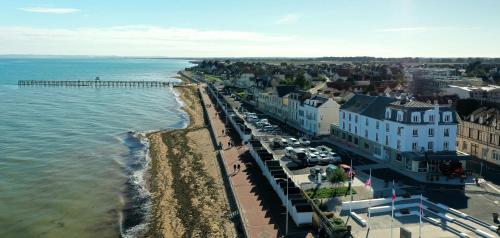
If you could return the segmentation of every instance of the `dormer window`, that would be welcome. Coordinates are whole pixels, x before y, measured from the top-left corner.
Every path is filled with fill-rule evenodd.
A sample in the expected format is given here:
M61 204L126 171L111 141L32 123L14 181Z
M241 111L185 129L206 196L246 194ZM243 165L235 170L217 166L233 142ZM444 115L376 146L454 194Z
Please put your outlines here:
M435 118L434 119L434 115L429 115L429 122L434 122Z
M413 123L419 123L420 121L420 117L419 113L413 113L411 119Z
M391 109L387 109L386 112L386 119L390 119L391 115Z
M447 114L445 114L444 118L444 122L450 122L451 120L451 116L448 112Z
M397 121L403 121L403 117L404 113L400 111L398 111L397 114Z

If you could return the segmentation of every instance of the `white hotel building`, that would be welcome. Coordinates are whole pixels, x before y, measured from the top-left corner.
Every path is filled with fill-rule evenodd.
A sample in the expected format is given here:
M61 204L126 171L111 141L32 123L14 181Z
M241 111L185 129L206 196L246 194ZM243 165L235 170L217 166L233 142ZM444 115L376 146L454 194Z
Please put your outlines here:
M423 102L398 100L393 98L374 96L356 95L339 108L339 125L332 125L332 135L367 152L375 158L387 162L403 171L418 173L438 173L440 162L461 161L469 158L456 152L457 119L455 111L450 107L430 104Z

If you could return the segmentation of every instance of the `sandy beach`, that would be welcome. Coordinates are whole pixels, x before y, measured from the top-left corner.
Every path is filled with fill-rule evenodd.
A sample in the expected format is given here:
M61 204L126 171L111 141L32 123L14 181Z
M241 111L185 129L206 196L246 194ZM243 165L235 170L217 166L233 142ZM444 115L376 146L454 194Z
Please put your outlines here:
M205 127L202 109L196 86L189 86L176 88L185 105L182 109L190 115L190 124L184 129L157 132L149 134L151 160L151 190L153 197L153 218L149 236L154 237L236 237L235 225L228 219L229 207L225 196L224 187L215 155L215 151L210 137L209 130Z

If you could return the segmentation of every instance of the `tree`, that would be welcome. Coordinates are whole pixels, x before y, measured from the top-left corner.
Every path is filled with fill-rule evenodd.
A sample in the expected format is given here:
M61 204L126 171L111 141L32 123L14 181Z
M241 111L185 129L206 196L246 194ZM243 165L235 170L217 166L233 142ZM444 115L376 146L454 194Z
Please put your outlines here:
M348 176L347 175L344 170L345 169L337 168L333 171L333 172L329 180L331 183L337 183L346 181Z

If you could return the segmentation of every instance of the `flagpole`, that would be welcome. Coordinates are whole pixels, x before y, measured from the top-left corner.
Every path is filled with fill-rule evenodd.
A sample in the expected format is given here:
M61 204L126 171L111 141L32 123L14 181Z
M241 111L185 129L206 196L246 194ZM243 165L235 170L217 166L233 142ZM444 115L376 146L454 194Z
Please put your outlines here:
M422 193L420 196L420 214L419 218L420 216L419 231L419 238L421 238L422 222L423 209L422 198Z
M371 221L370 223L371 218L371 214L370 210L371 206L371 201L373 197L369 199L368 217L368 229L370 229L371 225ZM372 187L371 174L372 170L370 167L369 180L369 184L370 192L372 191Z
M352 181L353 173L352 168L353 170L352 165L352 159L351 157L350 166L350 175L349 173L350 179L350 211L349 215L351 215L352 211L352 204L353 200L352 193L352 185L353 187Z
M394 211L394 190L395 192L394 187L394 179L392 183L393 187L393 191L391 196L393 197L391 197L392 203L392 207L391 211L392 209L391 222L391 228L390 226L391 232L391 238L393 237L393 227Z

